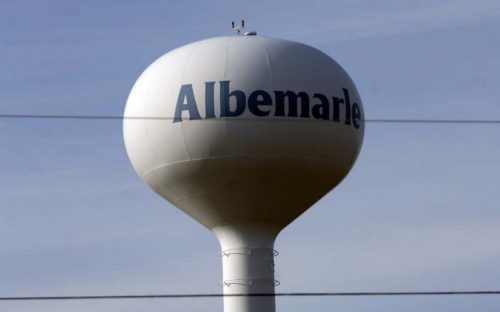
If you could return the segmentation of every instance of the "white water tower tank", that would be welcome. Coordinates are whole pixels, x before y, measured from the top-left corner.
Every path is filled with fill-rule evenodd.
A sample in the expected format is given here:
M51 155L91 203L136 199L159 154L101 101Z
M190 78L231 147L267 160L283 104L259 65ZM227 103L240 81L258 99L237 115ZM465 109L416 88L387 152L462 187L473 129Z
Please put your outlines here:
M225 312L275 312L274 287L274 241L279 232L338 184L350 171L360 151L364 132L364 113L360 97L353 82L342 68L329 56L316 49L301 43L252 35L213 38L192 43L165 54L148 67L136 82L128 98L124 116L124 140L129 157L137 173L154 191L213 232L219 240L222 249L224 294L264 294L269 296L228 296L223 299Z

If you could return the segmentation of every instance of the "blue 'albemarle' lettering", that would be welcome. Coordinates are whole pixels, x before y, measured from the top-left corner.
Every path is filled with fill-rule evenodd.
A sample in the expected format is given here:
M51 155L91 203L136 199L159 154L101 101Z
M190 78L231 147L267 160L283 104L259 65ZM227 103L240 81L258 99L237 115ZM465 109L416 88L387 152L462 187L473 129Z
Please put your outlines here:
M239 90L230 90L230 81L219 81L220 99L220 117L237 117L243 114L247 108L254 116L265 117L271 115L274 106L274 111L273 115L279 117L291 117L310 118L326 120L331 120L335 122L343 121L345 125L359 129L362 115L360 106L356 102L351 103L348 89L343 88L343 97L338 97L332 96L331 101L324 94L316 93L312 95L313 103L311 107L309 95L304 91L296 92L290 90L284 91L274 91L274 102L272 95L263 90L255 90L247 97L243 91ZM179 122L183 121L182 115L183 111L187 111L189 115L189 120L203 119L200 115L194 94L192 84L186 84L181 86L178 97L173 122ZM205 119L214 118L218 118L215 114L215 102L214 98L216 81L205 82ZM341 104L344 108L343 110L344 116L340 117L341 111ZM236 104L231 107L231 103Z
M179 94L177 101L174 119L173 122L177 122L182 121L182 111L187 110L190 116L190 120L201 119L201 117L198 110L193 91L191 83L186 85L182 85Z

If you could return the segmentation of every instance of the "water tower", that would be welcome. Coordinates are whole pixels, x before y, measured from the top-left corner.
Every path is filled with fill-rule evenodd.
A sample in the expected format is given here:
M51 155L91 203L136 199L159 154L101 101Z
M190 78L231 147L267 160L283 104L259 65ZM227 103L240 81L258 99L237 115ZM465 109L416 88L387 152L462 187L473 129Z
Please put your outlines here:
M219 241L222 251L224 294L265 294L269 296L224 296L224 312L275 312L274 242L278 233L339 183L350 171L360 151L364 132L364 114L360 97L353 82L342 68L329 56L316 49L300 43L248 34L248 35L213 38L192 43L165 54L148 67L136 82L129 96L124 116L124 140L129 157L137 173L154 191L213 232Z

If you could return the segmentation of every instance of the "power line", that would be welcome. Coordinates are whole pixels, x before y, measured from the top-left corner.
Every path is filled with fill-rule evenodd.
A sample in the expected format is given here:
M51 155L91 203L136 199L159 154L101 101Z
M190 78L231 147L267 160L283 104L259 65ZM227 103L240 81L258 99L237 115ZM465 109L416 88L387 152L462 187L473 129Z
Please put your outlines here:
M134 116L97 115L63 115L41 114L0 114L0 119L32 119L77 120L173 120L173 117ZM393 119L385 118L379 119L370 119L360 120L360 122L371 123L414 123L437 124L500 124L500 119L411 119L397 118ZM231 117L231 120L246 121L271 121L312 121L314 120L303 118L259 118L245 118ZM227 120L224 118L212 118L208 119L200 119L196 121L211 120Z
M500 291L423 291L419 292L314 292L306 293L298 292L267 294L216 294L212 293L202 294L159 294L137 295L98 295L76 296L30 296L8 297L0 297L0 301L24 301L47 300L99 300L122 299L171 299L194 298L236 297L267 297L271 296L282 297L305 297L358 296L446 296L469 295L500 295Z

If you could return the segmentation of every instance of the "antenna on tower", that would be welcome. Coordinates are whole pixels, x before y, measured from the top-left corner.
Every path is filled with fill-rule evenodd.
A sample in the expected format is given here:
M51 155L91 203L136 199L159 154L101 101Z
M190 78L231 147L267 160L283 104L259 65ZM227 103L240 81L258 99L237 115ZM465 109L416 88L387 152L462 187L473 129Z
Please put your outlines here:
M235 22L233 21L232 20L231 25L232 29L234 29L236 33L236 35L240 35L242 30L245 26L245 21L243 20L241 20L241 23L239 27L235 27Z

